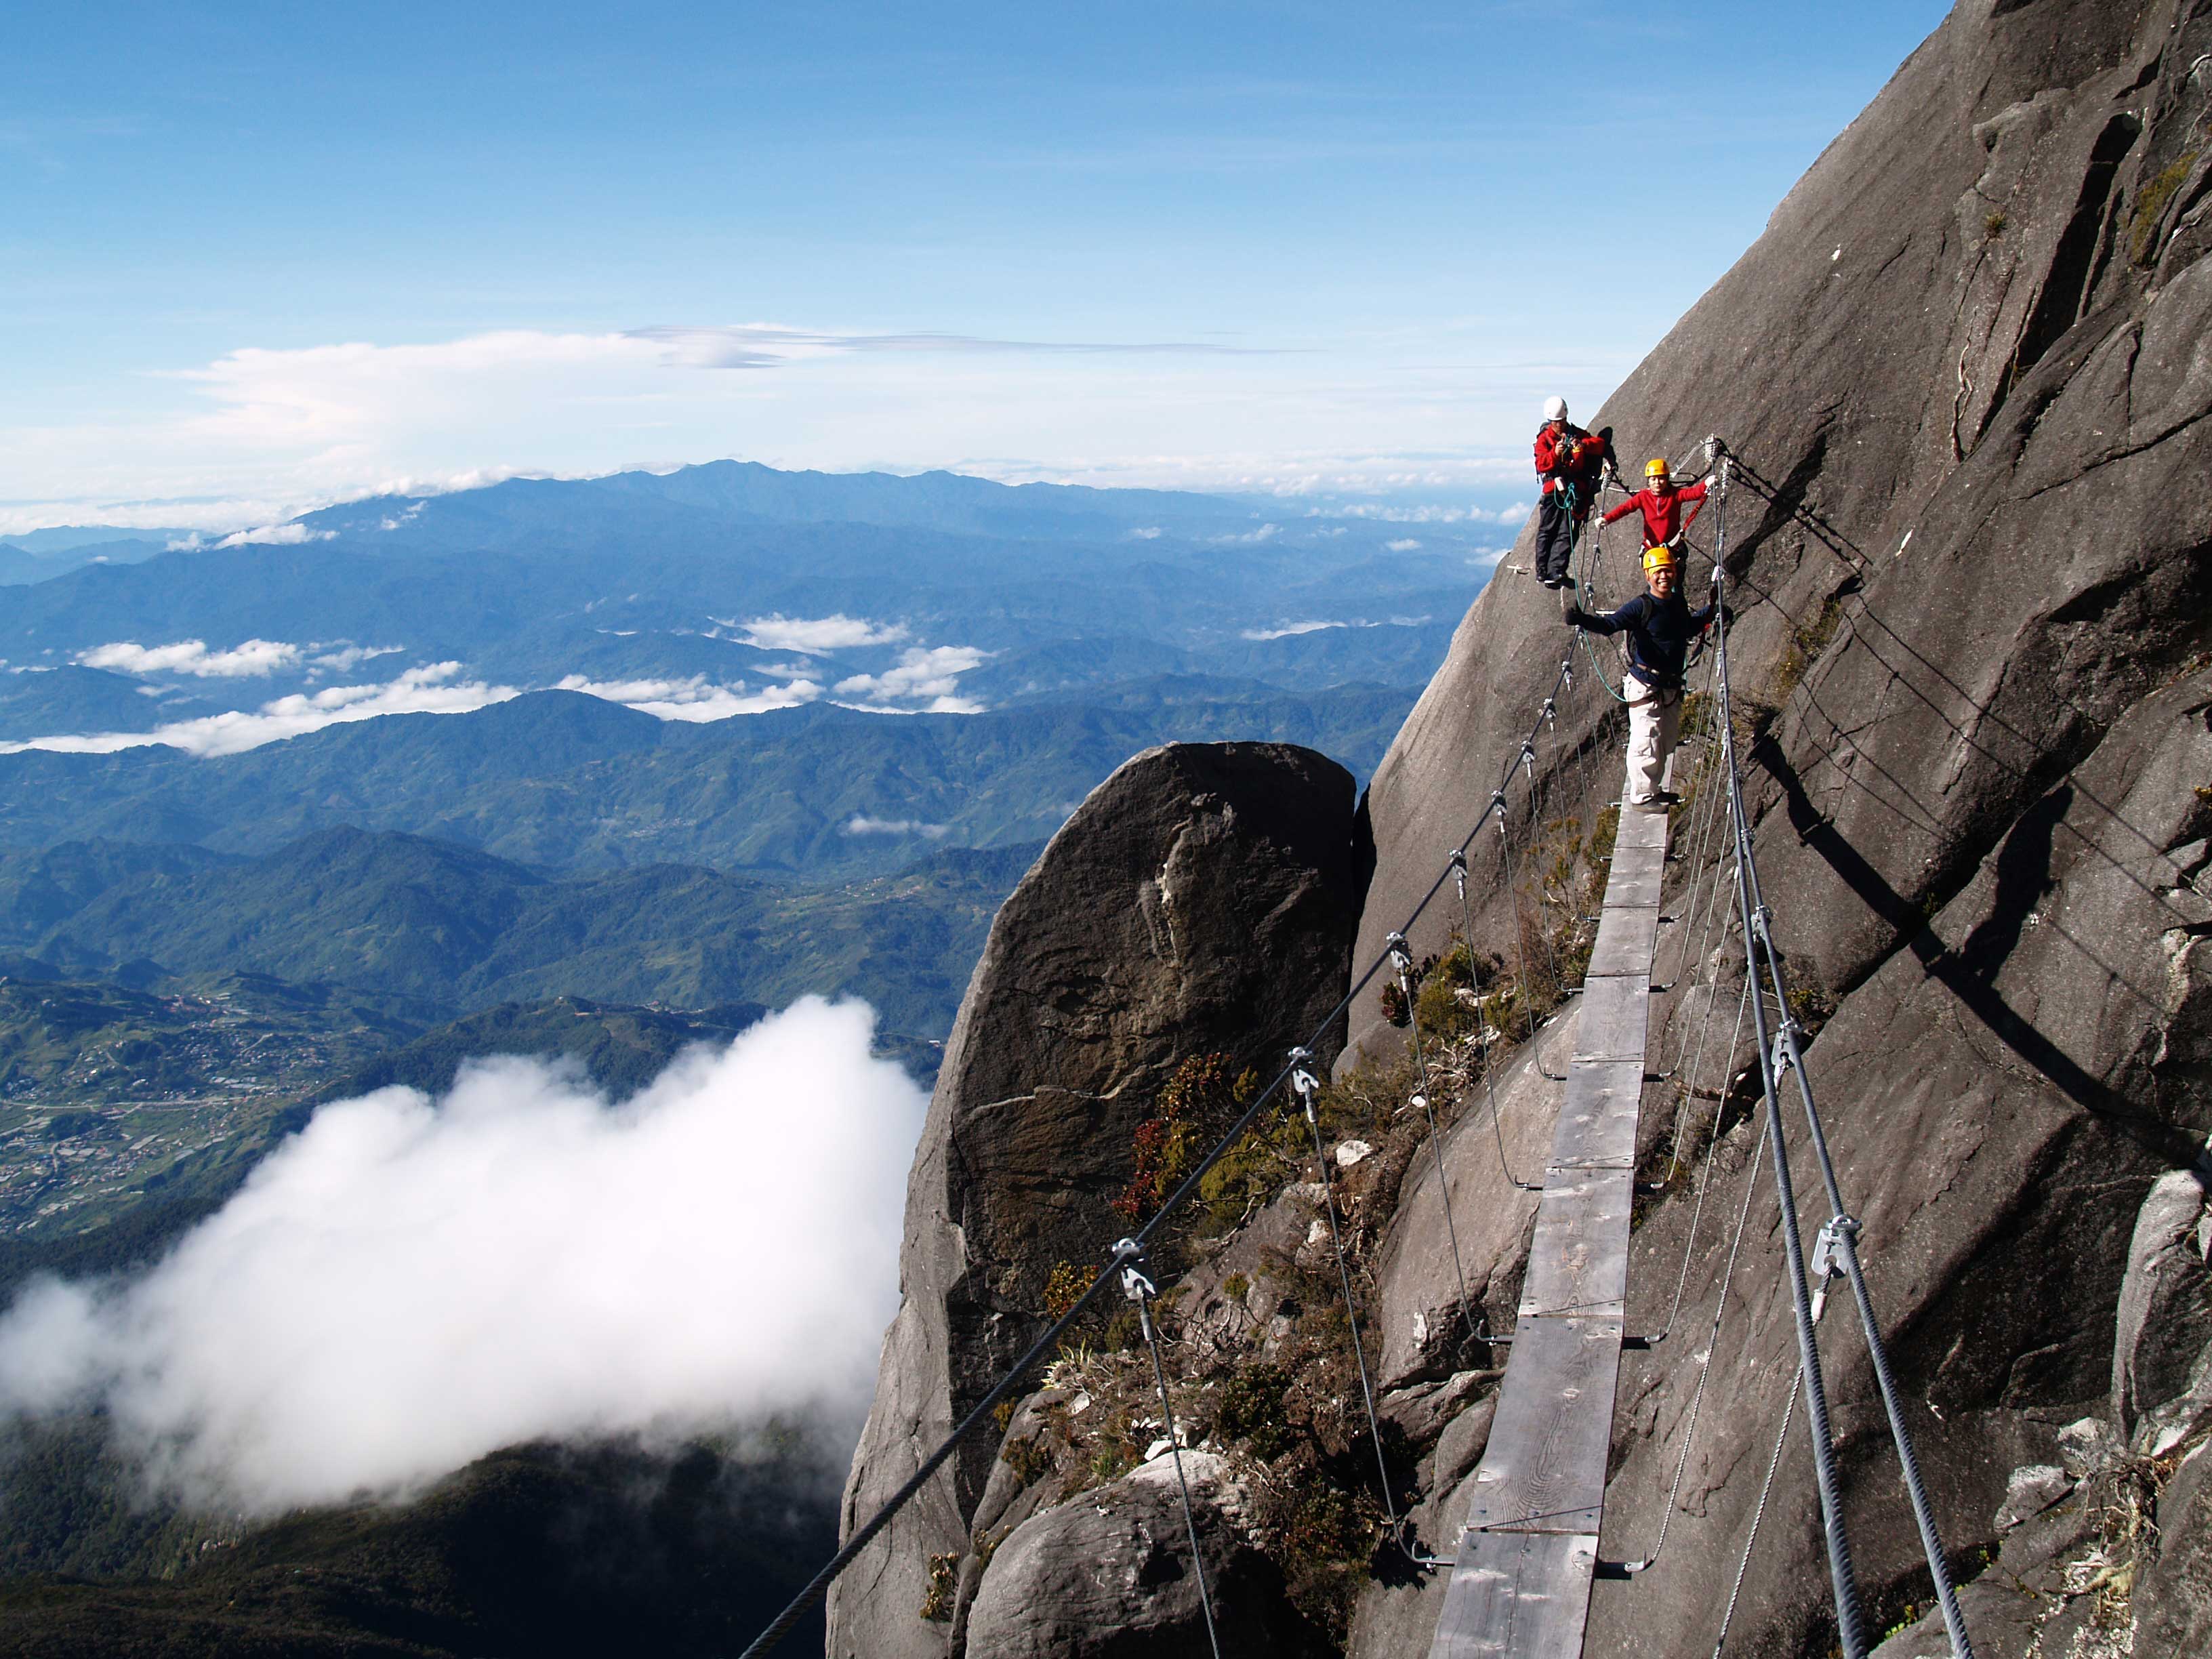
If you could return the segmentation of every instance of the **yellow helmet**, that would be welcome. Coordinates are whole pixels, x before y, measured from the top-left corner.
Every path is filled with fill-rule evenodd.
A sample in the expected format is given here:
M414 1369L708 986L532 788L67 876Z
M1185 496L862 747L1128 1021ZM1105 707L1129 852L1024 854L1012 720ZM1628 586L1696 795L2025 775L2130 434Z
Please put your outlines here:
M1656 458L1647 462L1644 471L1646 479L1654 479L1670 476L1669 463L1664 458Z
M1643 565L1647 574L1659 568L1674 569L1676 563L1674 550L1670 544L1662 544L1644 549Z

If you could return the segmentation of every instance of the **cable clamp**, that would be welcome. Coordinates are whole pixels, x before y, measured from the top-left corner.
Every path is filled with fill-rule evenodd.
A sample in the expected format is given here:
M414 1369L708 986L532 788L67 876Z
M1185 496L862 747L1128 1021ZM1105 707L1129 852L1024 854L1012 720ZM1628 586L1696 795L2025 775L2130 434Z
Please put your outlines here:
M1413 961L1405 935L1399 932L1392 932L1386 937L1386 947L1401 981L1409 981L1413 969Z
M1548 725L1556 726L1556 707L1554 699L1547 697L1543 704L1542 712L1542 718Z
M1793 1064L1790 1052L1784 1036L1778 1032L1773 1040L1770 1063L1770 1073L1778 1082L1784 1073L1790 1069Z
M1772 945L1771 932L1772 913L1770 907L1762 903L1753 909L1752 919L1753 930L1762 943L1771 949Z
M1306 1067L1305 1063L1312 1059L1311 1052L1302 1046L1290 1049L1291 1085L1298 1096L1305 1115L1310 1124L1316 1121L1315 1098L1321 1086L1317 1079Z
M1158 1295L1156 1286L1146 1273L1142 1249L1133 1238L1125 1238L1117 1243L1114 1249L1115 1263L1119 1267L1122 1287L1127 1297L1141 1304L1148 1297Z
M1463 878L1468 869L1466 855L1462 848L1455 848L1449 854L1448 859L1448 867L1458 871Z
M1533 766L1535 754L1533 744L1525 741L1522 746L1521 763L1533 777Z
M1817 1323L1824 1309L1827 1290L1832 1281L1844 1273L1842 1261L1861 1230L1861 1223L1848 1215L1838 1214L1824 1224L1817 1237L1808 1272L1819 1282L1811 1302L1811 1318Z

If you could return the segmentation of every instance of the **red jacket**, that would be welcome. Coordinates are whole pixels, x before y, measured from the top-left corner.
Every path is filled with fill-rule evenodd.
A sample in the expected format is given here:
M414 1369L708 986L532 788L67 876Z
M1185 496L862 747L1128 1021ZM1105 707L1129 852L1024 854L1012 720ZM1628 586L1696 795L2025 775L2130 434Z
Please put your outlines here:
M1540 427L1533 445L1535 468L1542 481L1540 493L1548 495L1564 483L1572 483L1584 503L1593 499L1604 459L1605 441L1571 423L1556 434L1548 422Z
M1701 482L1661 494L1648 488L1638 491L1603 515L1601 523L1608 525L1633 511L1641 511L1644 521L1644 545L1650 548L1669 541L1696 518L1707 493L1707 485ZM1682 507L1691 503L1692 510L1684 516Z

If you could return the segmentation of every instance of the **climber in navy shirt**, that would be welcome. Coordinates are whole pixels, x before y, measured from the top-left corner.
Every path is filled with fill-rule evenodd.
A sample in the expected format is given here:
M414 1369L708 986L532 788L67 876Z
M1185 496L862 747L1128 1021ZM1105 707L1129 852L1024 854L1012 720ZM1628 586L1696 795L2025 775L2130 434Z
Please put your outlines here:
M1672 547L1663 544L1645 550L1644 563L1648 590L1608 615L1593 614L1570 604L1563 618L1568 624L1607 635L1626 630L1628 641L1630 735L1627 755L1627 792L1630 805L1662 809L1680 798L1663 787L1668 762L1678 740L1688 647L1712 621L1715 607L1710 605L1693 612L1678 591L1679 571Z

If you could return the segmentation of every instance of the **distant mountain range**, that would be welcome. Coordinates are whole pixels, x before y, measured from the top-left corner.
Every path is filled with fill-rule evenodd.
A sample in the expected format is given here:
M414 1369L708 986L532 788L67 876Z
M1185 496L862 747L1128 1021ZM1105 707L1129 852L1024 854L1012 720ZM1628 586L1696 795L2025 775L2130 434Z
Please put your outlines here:
M12 954L17 976L115 977L155 986L166 976L236 973L410 1002L417 1012L407 1036L434 1020L501 1004L565 996L695 1010L749 1004L743 1024L807 992L865 995L893 1031L943 1036L995 909L1034 857L1035 847L938 853L900 875L826 888L775 886L702 868L661 864L566 879L449 842L344 827L319 832L263 857L246 859L191 848L70 842L42 853L0 855L0 974Z
M1354 686L1303 697L1246 684L1187 686L1170 678L1117 687L1102 706L1070 699L971 715L884 716L818 705L702 724L668 721L580 693L543 692L461 715L402 715L337 727L234 756L204 759L159 746L100 756L27 752L0 757L0 847L37 849L76 836L258 853L340 823L432 835L537 866L601 869L676 860L781 880L848 878L896 871L933 846L1029 846L1049 836L1088 791L1130 754L1160 741L1255 738L1304 743L1370 769L1404 718L1408 693Z

